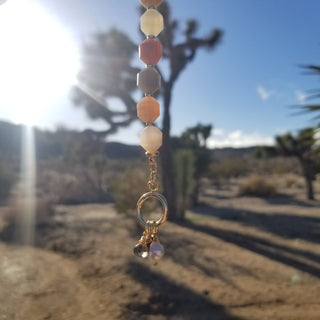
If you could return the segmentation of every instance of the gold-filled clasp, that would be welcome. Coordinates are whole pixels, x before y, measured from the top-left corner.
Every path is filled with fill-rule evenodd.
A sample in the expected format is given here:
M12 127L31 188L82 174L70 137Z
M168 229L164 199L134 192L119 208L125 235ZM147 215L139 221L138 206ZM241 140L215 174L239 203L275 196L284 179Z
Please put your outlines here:
M149 199L152 198L159 200L162 206L162 214L160 218L156 221L154 221L155 226L157 227L164 223L167 219L168 209L167 201L163 195L157 192L150 192L143 194L139 199L137 203L137 212L139 220L145 227L150 227L150 221L145 221L142 216L141 213L141 208L144 202Z

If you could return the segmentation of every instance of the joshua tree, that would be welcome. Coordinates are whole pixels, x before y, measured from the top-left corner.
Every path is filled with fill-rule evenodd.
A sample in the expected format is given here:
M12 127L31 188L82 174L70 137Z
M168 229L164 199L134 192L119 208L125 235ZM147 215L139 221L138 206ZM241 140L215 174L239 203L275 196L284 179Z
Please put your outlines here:
M194 181L194 186L192 194L192 204L197 205L199 201L200 188L201 180L208 171L212 156L210 151L207 147L207 140L211 133L212 125L205 125L199 124L194 127L189 128L183 133L181 138L183 147L191 149L193 153L194 159L194 173L193 177Z
M115 30L109 32L97 34L90 43L86 44L83 51L83 64L79 77L80 85L75 89L74 102L78 105L84 107L91 118L104 120L108 125L107 129L96 134L108 135L115 132L120 127L129 125L136 117L135 102L133 94L136 88L136 75L139 70L131 65L131 60L138 47L122 32ZM213 29L208 36L199 38L196 34L198 25L196 20L188 20L182 34L178 36L178 20L172 19L169 5L164 0L158 9L163 14L165 29L160 33L159 38L163 46L163 60L168 61L168 71L158 69L162 77L162 87L160 93L163 99L163 145L161 153L162 172L162 179L165 196L167 197L171 219L179 219L176 209L177 197L174 176L174 166L170 134L171 123L170 110L174 86L182 72L195 57L198 50L202 48L214 49L223 34L219 29ZM117 111L109 105L108 98L119 98L123 105L123 110Z
M98 131L87 130L94 134L105 136L115 133L119 128L127 126L136 119L136 102L132 95L136 88L136 75L140 68L131 67L131 61L137 50L137 46L123 33L115 29L112 29L105 33L98 33L93 36L90 42L84 45L82 55L82 67L78 75L78 84L74 89L72 98L75 105L85 108L88 115L91 119L98 120L103 120L106 124L106 130ZM116 98L121 102L122 111L111 107L110 100Z
M189 147L193 147L198 148L202 146L206 148L207 144L207 141L211 133L212 127L212 125L205 125L199 124L194 127L189 128L183 133L181 138L184 144Z
M315 118L315 120L320 120L320 103L315 103L317 104L306 104L302 106L302 109L305 111L316 112L318 113ZM314 65L307 65L302 67L309 72L308 73L308 74L320 76L320 66ZM313 99L320 98L320 89L314 89L312 93L308 98L309 99ZM320 123L319 122L318 127L320 127Z
M315 177L314 167L318 151L315 144L316 140L314 136L315 130L312 128L305 128L307 129L300 130L296 136L294 136L290 133L285 135L276 137L277 146L282 154L286 156L290 156L297 157L300 163L302 171L306 182L307 198L311 200L314 200L313 184L312 183Z

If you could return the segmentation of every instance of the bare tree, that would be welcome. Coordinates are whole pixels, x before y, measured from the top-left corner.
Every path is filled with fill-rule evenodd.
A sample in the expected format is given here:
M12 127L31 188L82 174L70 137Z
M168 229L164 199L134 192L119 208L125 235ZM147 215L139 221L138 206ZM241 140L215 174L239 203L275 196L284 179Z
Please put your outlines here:
M280 136L276 137L277 146L280 152L285 156L290 156L295 157L299 160L304 178L306 183L306 195L308 200L314 200L313 180L315 179L315 165L316 159L319 155L319 147L316 146L315 131L313 128L307 128L300 131L295 137L290 133Z

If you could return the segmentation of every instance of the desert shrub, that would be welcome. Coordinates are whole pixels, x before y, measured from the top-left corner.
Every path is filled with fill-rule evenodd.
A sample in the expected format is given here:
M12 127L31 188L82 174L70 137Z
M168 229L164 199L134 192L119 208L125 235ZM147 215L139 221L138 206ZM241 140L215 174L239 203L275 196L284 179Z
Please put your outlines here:
M274 157L276 158L262 159L257 159L255 162L257 163L253 166L256 168L256 172L259 174L265 174L280 175L289 173L296 174L301 174L301 169L298 161L296 158L290 157L284 158L286 157Z
M112 200L109 185L115 172L111 161L105 157L103 150L104 146L102 139L96 137L88 131L81 133L60 128L55 134L55 138L57 142L61 141L59 151L60 156L54 159L46 157L38 162L37 179L37 185L39 189L57 198L58 202L67 204L96 203L108 202Z
M36 228L50 223L53 221L55 201L48 197L40 196L33 199L23 197L21 196L15 195L10 198L7 208L3 215L4 227L1 231L0 238L5 241L27 244L32 244L34 235L33 232Z
M276 189L275 185L260 175L254 174L243 181L240 185L240 190L239 188L240 195L259 196L259 197L270 196L276 193Z
M8 199L12 189L16 181L16 178L10 165L2 161L1 163L0 161L0 202L4 202Z
M249 174L266 175L281 175L289 173L296 174L301 174L301 170L298 161L294 158L274 157L276 158L263 158L259 159L250 157L242 157L240 158L229 159L221 161L212 163L209 174L209 178L215 181L228 180L234 178L238 178L248 176Z
M211 165L209 174L209 178L216 180L236 178L238 177L245 176L252 170L252 164L245 158L237 158L233 159L229 159L218 162L215 162Z
M118 172L112 182L111 187L112 192L115 202L115 207L118 212L126 213L136 208L137 201L142 194L148 191L147 188L148 175L146 174L146 170L132 165L128 165Z
M259 159L266 159L278 156L278 150L273 146L257 146L254 150L252 155L256 158Z
M34 201L31 205L35 219L35 224L38 225L44 224L51 221L52 217L54 214L54 205L55 201L51 198L42 196L43 197L37 197L31 201ZM4 222L11 224L16 222L19 215L23 215L24 210L30 206L30 200L22 197L15 196L9 199L8 207L4 214Z
M282 187L286 189L295 188L299 188L304 187L304 181L302 176L295 174L294 174L291 173L279 176L278 175L279 181L280 179L279 184Z
M115 172L114 168L109 164L108 160L103 157L98 155L94 155L89 159L89 163L85 165L81 164L75 164L73 165L63 162L43 164L38 170L37 181L38 188L44 192L56 198L59 203L72 204L102 202L108 202L112 200L110 192L110 182Z

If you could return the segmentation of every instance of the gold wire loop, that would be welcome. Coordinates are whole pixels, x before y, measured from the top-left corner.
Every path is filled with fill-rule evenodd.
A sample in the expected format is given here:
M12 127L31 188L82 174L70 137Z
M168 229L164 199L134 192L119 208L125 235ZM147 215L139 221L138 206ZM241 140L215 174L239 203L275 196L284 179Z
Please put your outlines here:
M165 198L162 194L155 192L149 192L144 194L139 198L139 199L137 203L137 212L139 220L144 226L150 228L152 225L152 228L157 228L167 220L168 208L167 202ZM151 220L145 221L143 218L141 214L141 208L144 202L150 198L154 198L160 201L160 202L162 206L162 216L156 221L149 221Z

